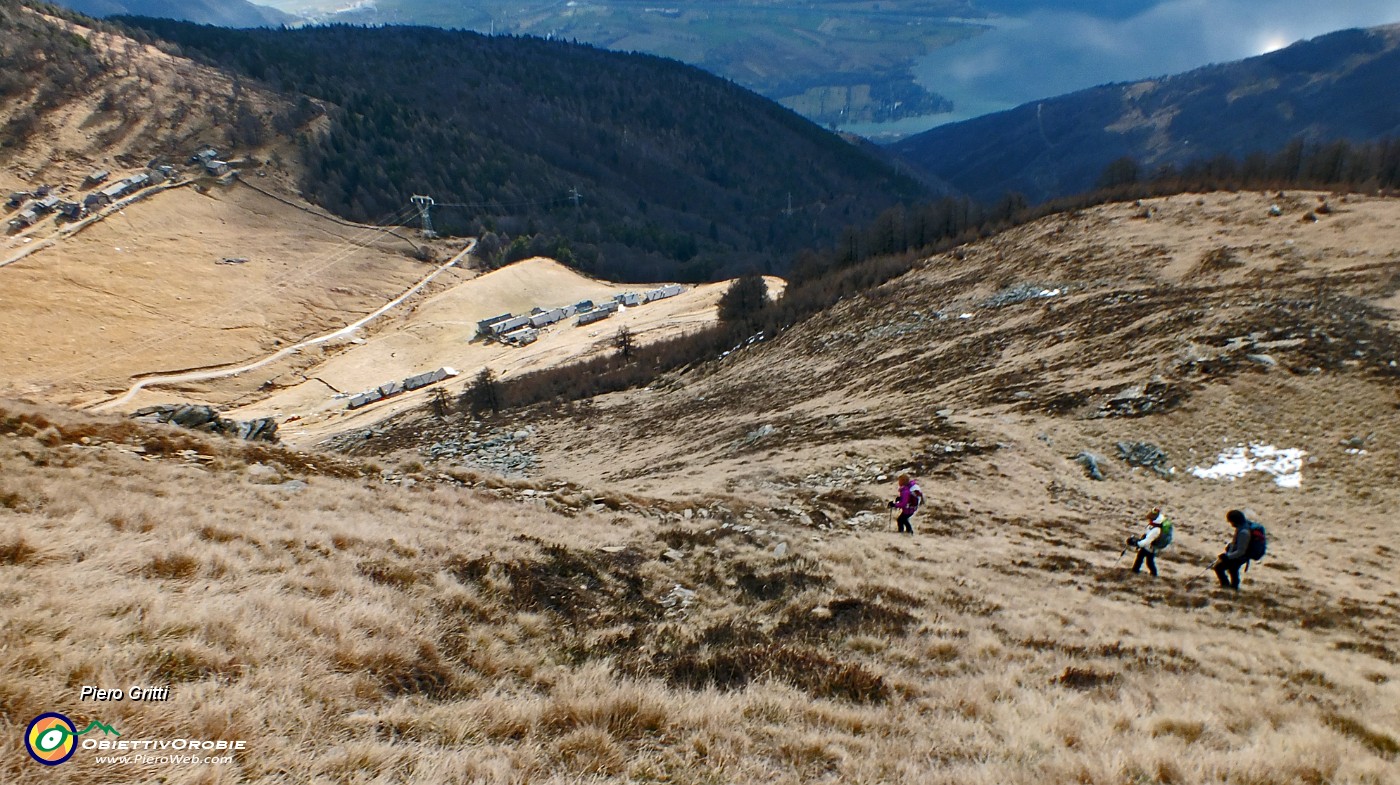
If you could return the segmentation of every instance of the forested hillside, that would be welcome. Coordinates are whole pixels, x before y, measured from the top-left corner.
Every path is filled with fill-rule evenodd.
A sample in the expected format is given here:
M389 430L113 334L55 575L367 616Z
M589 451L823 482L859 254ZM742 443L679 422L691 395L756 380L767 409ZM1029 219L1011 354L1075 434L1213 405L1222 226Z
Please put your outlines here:
M1309 142L1366 142L1400 134L1400 106L1390 99L1400 75L1400 26L1334 32L1266 55L1153 80L1105 86L1027 104L1008 111L937 128L891 145L891 149L933 176L943 178L969 195L989 201L1016 190L1034 202L1089 190L1109 162L1130 157L1144 174L1220 155L1242 159L1254 153L1276 151L1296 137Z
M595 274L627 280L710 278L748 269L780 271L799 248L828 243L848 224L864 222L893 204L923 196L923 187L863 151L790 112L719 78L674 61L566 43L422 28L323 27L297 30L228 30L160 20L130 19L124 21L179 46L184 53L334 104L329 133L305 139L305 196L350 219L370 221L403 208L413 194L429 194L442 204L433 219L440 232L484 234L488 249L501 237L504 258L545 252Z

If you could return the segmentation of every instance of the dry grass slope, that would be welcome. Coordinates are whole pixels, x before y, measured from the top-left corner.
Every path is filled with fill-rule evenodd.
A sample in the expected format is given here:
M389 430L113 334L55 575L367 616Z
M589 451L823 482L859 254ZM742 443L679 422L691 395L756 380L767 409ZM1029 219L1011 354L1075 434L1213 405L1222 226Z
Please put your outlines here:
M766 519L761 511L685 519L672 504L633 495L568 513L548 510L549 489L402 466L418 484L396 488L368 464L9 404L0 413L0 614L8 647L0 671L0 778L7 782L366 782L559 782L1385 783L1393 778L1400 713L1400 665L1391 647L1400 627L1400 596L1338 597L1314 567L1281 555L1241 596L1225 595L1171 579L1130 579L1099 554L1063 555L1044 548L1046 537L1073 537L1083 520L945 522L918 542L874 532L841 535ZM228 767L179 770L97 764L90 751L51 771L28 761L18 741L29 718L52 709L111 723L132 736L175 735L249 739L252 749ZM170 684L170 703L78 704L82 685ZM1356 539L1337 542L1332 555L1348 564L1367 559L1373 543ZM773 555L776 541L789 542L791 555ZM529 489L535 502L506 501ZM678 584L696 593L676 602Z

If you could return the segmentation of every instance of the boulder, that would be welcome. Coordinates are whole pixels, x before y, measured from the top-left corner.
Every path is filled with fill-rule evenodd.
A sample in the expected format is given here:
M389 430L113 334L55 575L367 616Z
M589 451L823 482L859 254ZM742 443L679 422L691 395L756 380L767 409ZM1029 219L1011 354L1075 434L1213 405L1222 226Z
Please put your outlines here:
M1088 452L1081 452L1075 458L1076 462L1083 466L1086 472L1091 479L1098 481L1104 480L1105 478L1100 468L1100 463L1104 460L1100 457Z
M276 469L261 463L255 463L248 466L245 472L250 482L261 485L281 485L285 480L281 473Z

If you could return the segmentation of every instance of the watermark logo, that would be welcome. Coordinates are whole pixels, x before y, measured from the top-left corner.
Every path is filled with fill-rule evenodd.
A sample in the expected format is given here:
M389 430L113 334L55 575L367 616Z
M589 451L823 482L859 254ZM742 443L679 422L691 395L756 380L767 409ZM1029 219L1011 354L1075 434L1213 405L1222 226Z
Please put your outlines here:
M101 730L105 734L122 735L111 726L96 720L80 731L68 717L60 713L48 712L38 716L29 725L25 734L25 745L28 752L33 759L44 765L55 766L65 762L74 755L77 745L77 737L94 730Z

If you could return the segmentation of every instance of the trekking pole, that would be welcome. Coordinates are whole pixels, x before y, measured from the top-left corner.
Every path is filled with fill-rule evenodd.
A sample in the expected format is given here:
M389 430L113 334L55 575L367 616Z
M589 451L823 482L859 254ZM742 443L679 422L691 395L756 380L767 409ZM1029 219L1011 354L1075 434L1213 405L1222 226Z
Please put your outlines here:
M1219 561L1217 560L1211 563L1206 569L1187 581L1186 588L1188 588L1198 580L1204 577L1216 567Z
M1122 561L1123 557L1136 546L1133 540L1129 539L1127 544L1120 553L1120 555L1115 562L1115 566Z

